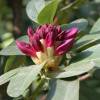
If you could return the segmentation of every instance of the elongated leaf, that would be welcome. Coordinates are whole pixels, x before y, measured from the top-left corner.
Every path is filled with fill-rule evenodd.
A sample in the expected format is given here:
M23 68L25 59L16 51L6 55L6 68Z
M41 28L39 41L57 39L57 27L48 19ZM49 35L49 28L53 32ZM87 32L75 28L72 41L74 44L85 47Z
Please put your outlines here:
M80 53L78 53L76 57L73 57L75 58L71 61L74 62L65 68L65 72L50 73L50 77L60 78L64 78L78 75L82 74L89 71L95 67L95 66L100 67L100 52L99 54L100 50L100 44L97 45L92 47L91 47L88 49L87 49Z
M99 54L100 50L100 44L99 43L98 45L91 47L78 54L77 55L73 60L74 62L81 61L93 61L97 67L100 67L100 52Z
M86 35L77 41L76 44L84 42L83 43L83 45L86 41L86 43L92 40L100 39L100 34L90 34ZM81 45L82 45L82 44L81 43Z
M0 76L0 85L1 85L9 81L10 81L11 77L12 77L16 74L18 74L16 73L20 70L19 69L18 67L17 69L15 69L4 74Z
M94 34L95 33L100 33L100 26L99 28L100 24L100 18L99 18L92 28L90 32L90 33Z
M51 84L50 90L47 97L47 100L79 100L79 80L72 81L68 81L58 80L55 82L53 81Z
M51 23L52 23L57 9L58 5L60 0L53 0L45 6L41 11L38 16L38 21L40 24Z
M76 0L72 2L70 2L70 5L69 3L66 7L65 5L63 8L62 7L60 11L64 11L64 10L68 11L69 10L70 11L76 8L74 7L78 7L77 8L81 6L85 1L83 0Z
M38 24L37 16L38 18L38 15L40 12L45 6L45 1L43 0L31 0L27 5L26 10L28 17L33 21L37 22Z
M33 81L37 79L37 75L39 74L41 70L44 65L44 63L40 65L33 65L29 67L25 67L19 71L20 72L13 77L12 78L10 81L9 85L8 86L7 91L8 95L12 97L16 97L21 96L30 85Z
M85 41L81 43L77 44L76 45L76 49L75 50L76 52L80 52L86 49L88 49L88 48L98 44L100 44L100 38L96 39L95 39L88 42L89 41ZM85 42L87 43L84 43Z
M78 19L68 24L65 24L61 26L63 30L65 30L73 27L77 27L79 31L84 31L88 25L88 21L85 19Z
M11 45L7 47L0 51L0 55L7 55L5 56L10 55L26 55L24 54L18 49L16 45Z
M80 61L81 62L78 62L71 64L65 68L63 72L59 72L51 73L48 75L49 77L62 78L70 77L80 75L84 73L89 71L94 68L95 64L93 62L85 61L84 62Z
M18 48L15 42L14 40L14 42L9 45L9 46L5 48L0 51L0 55L26 55L22 53ZM23 36L17 40L21 40L27 42L28 42L28 36L24 35L26 36Z
M100 0L93 0L97 3L100 3Z
M97 44L100 44L100 34L89 34L87 35L86 35L77 41L75 45L74 49L77 49L79 52L89 48L90 47L91 47Z

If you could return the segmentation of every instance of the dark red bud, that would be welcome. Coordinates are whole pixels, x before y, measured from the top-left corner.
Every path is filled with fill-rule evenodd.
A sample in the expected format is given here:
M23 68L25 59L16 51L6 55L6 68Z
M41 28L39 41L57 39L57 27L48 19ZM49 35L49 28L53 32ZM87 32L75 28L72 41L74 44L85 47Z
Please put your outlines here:
M35 56L35 51L31 46L30 44L20 41L16 40L17 47L24 53L29 56Z

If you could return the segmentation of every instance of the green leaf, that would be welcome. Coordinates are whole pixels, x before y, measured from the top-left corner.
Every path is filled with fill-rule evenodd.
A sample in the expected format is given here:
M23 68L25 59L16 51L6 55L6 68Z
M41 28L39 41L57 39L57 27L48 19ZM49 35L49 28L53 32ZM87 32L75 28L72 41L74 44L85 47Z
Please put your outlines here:
M4 74L0 76L0 85L1 85L9 81L10 81L11 77L12 77L16 74L18 74L16 73L20 70L19 69L18 67L17 69L15 69Z
M71 11L76 9L74 8L78 8L83 4L84 4L85 1L83 0L76 0L72 2L71 2L67 5L60 9L62 10L59 11Z
M100 34L89 34L82 37L82 38L77 41L76 42L74 49L76 49L77 52L80 52L86 49L88 49L88 48L98 44L100 44Z
M37 75L39 74L45 63L40 64L42 65L34 65L27 67L22 68L24 69L19 70L19 73L17 74L13 77L12 77L8 86L7 91L8 95L12 97L17 97L22 95L25 91L31 84L33 81L37 79Z
M33 21L37 22L38 24L37 16L38 18L38 15L40 12L45 6L45 1L43 0L31 0L27 5L26 10L28 17Z
M100 44L99 44L97 45L96 45L87 49L82 52L78 53L76 57L74 57L73 61L77 63L77 61L83 61L81 62L87 61L91 62L92 60L94 62L96 66L100 67L99 63L100 65L99 61L100 63Z
M65 24L61 26L63 30L65 30L73 27L77 27L79 31L84 31L88 25L88 21L85 19L78 19L68 24Z
M96 33L100 33L100 26L99 28L100 24L100 17L96 22L92 28L90 32L92 34Z
M75 52L79 52L78 53L84 50L88 49L88 48L98 44L100 44L100 38L96 39L94 39L88 42L89 41L85 41L77 44L76 43ZM85 42L87 43L84 43Z
M82 43L83 42L83 45L85 41L86 43L92 40L99 39L100 39L100 34L89 34L87 35L86 35L80 39L75 43L79 44L78 43ZM81 44L81 45L82 45L82 44Z
M97 3L100 3L100 0L93 0Z
M18 48L15 42L15 41L8 46L0 51L0 55L26 55L22 53ZM17 40L19 40L23 41L28 42L28 36L24 35L26 36L22 36L22 37Z
M26 55L24 54L18 49L16 45L9 45L9 46L0 51L0 55L4 55L8 56L11 55Z
M57 9L58 5L60 0L53 0L45 6L41 11L38 16L38 21L40 24L51 23L52 23Z
M76 57L73 58L74 63L75 62L80 61L94 61L92 62L100 61L100 52L99 54L100 50L100 44L99 44L97 45L96 45L85 50L84 51L77 54Z
M85 61L84 62L80 61L79 62L73 63L68 66L65 68L64 69L62 72L56 72L52 73L54 72L48 74L48 77L59 78L65 78L75 76L80 75L84 73L89 71L94 68L95 64L93 62Z
M79 80L72 81L68 81L58 80L54 82L54 81L49 85L51 86L47 97L47 100L79 100Z
M95 66L100 67L100 44L97 45L92 47L91 47L88 49L84 50L84 51L77 54L76 57L75 56L72 60L73 63L68 66L64 69L66 71L62 72L59 72L51 73L48 75L49 77L62 78L70 77L82 74L91 70L95 67Z
M7 60L6 64L5 65L4 72L7 72L13 69L17 68L21 66L24 66L26 62L26 57L24 56L10 56ZM17 61L16 63L14 62Z

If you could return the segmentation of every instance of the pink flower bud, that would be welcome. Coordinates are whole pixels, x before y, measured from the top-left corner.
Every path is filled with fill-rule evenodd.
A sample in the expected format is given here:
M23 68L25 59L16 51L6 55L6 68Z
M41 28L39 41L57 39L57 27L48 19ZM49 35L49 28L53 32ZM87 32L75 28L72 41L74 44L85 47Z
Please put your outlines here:
M29 56L35 56L35 52L36 53L34 49L32 48L30 44L20 41L16 40L16 43L19 49L24 53Z
M67 52L71 49L72 45L73 45L74 39L72 38L73 39L69 39L65 41L58 46L55 51L56 55L61 55Z
M33 31L32 27L28 27L27 32L30 42L33 40L33 35L34 31Z
M71 38L75 38L78 32L78 29L74 27L75 28L72 28L66 31L66 35L65 38L67 39Z
M49 32L46 37L45 42L46 47L52 47L54 43L54 33L53 32Z
M43 48L39 38L38 34L34 34L33 38L32 43L31 43L34 49L38 52L39 51L43 51Z

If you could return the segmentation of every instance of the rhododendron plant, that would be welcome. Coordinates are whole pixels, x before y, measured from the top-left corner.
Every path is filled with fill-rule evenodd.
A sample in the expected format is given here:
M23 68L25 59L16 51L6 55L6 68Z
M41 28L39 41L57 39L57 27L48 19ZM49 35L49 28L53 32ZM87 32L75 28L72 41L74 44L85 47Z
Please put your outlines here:
M9 68L8 72L0 76L0 85L5 84L3 83L9 82L7 89L7 94L11 97L12 97L16 100L21 98L21 100L25 99L26 100L45 100L40 98L42 97L41 96L45 98L45 99L46 100L79 100L79 91L80 81L84 80L88 78L93 75L93 73L98 66L99 69L100 65L99 63L100 61L100 36L96 33L100 32L98 23L100 23L100 18L93 27L90 32L86 29L88 26L88 22L87 20L83 18L61 25L61 22L59 25L59 20L63 20L64 19L60 19L59 14L61 14L57 12L58 5L60 4L61 0L51 0L50 2L42 0L30 0L28 4L27 3L26 11L28 16L31 20L35 22L34 24L35 28L34 29L31 25L27 30L27 34L15 40L12 44L0 51L0 55L12 56L16 55L22 64L17 66L17 60L13 59L16 66L17 67ZM77 0L71 5L67 7L73 7L76 2L77 1L81 1L82 0ZM25 57L25 61L28 63L23 63L22 57ZM89 32L91 34L85 34ZM61 10L59 11L61 11L65 9L65 8ZM64 17L67 19L66 15ZM10 62L12 61L7 61Z

